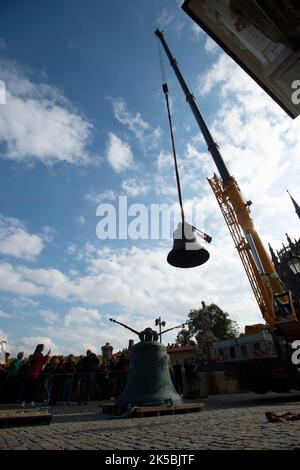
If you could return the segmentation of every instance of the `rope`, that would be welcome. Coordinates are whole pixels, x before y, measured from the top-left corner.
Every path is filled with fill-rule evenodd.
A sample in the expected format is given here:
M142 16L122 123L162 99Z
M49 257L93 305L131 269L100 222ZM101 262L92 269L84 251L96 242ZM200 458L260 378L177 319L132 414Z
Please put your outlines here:
M158 53L160 65L161 74L162 78L162 84L163 82L162 88L165 95L166 101L167 111L170 130L171 139L173 156L175 168L176 181L179 201L181 213L182 223L182 229L183 231L185 217L184 214L182 195L181 189L179 172L178 168L174 137L170 108L169 101L168 93L168 89L162 56L161 51L161 45L159 39L157 38Z
M166 83L164 83L163 86L163 90L165 95L167 108L168 118L170 130L171 139L173 156L175 168L175 171L177 187L179 202L180 206L183 229L185 220L183 205L182 195L181 188L179 172L178 167L176 151L175 146L173 129L169 103L168 92L168 88Z
M161 45L158 37L157 40L159 41L158 46L158 52L161 72L162 80L162 88L165 96L166 102L167 110L170 132L172 146L172 150L175 169L176 180L178 196L180 207L182 223L182 234L184 238L184 231L185 217L184 212L182 195L180 179L179 171L178 167L176 150L175 145L173 127L172 123L172 119L170 110L169 97L168 93L169 93L164 67L161 51ZM209 243L212 241L212 238L207 234L192 226L192 229L196 231L203 239Z

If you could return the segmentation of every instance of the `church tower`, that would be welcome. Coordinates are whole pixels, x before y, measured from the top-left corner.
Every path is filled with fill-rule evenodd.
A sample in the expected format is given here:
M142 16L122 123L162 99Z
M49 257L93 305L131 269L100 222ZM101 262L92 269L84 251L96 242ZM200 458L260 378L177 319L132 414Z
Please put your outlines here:
M289 192L290 191L287 191L292 201L296 212L300 220L300 208L296 201L294 199Z

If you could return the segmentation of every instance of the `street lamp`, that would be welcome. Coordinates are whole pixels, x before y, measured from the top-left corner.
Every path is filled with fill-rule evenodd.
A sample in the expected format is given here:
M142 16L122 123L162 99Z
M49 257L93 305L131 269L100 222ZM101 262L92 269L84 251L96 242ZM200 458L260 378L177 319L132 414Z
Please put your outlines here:
M161 335L162 337L161 332L161 327L166 325L166 322L165 321L161 321L161 317L160 317L155 320L155 326L159 326L159 334L160 342L162 342Z

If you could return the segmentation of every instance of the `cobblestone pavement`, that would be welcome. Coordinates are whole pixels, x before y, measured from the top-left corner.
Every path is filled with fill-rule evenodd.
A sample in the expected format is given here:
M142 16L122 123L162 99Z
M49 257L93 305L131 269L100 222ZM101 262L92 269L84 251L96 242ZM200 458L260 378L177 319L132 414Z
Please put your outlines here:
M291 393L285 396L272 394L261 396L246 394L212 396L204 400L205 410L199 413L142 418L114 419L101 413L98 401L85 406L72 405L54 407L49 410L53 415L52 424L42 426L28 426L0 429L0 449L36 449L55 450L78 449L127 450L181 450L214 449L300 449L300 421L269 423L265 417L265 411L289 411L300 412L300 393ZM1 405L0 409L12 409L10 405Z

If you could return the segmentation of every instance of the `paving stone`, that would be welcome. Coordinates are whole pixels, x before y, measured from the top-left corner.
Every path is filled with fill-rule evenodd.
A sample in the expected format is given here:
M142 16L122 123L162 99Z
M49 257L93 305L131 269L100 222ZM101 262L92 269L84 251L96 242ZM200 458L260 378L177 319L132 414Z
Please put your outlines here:
M152 450L241 449L300 449L300 421L273 423L266 422L265 412L282 410L300 412L300 394L284 395L281 400L276 394L259 397L252 394L240 394L238 395L214 396L205 401L205 410L199 413L130 419L111 419L99 412L99 402L90 403L87 407L71 406L57 406L49 411L54 415L51 424L47 426L30 426L14 428L0 429L0 449L22 450L27 449L60 450L91 449L106 450L134 450L145 449Z

